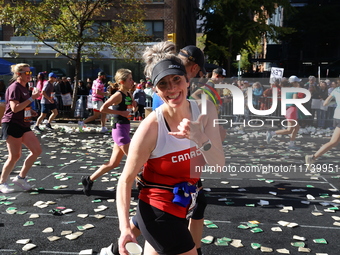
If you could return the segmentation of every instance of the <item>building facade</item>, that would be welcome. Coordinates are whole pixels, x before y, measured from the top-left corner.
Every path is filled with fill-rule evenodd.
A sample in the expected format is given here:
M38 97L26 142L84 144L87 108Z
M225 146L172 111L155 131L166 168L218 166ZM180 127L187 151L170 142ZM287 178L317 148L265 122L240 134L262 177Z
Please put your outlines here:
M144 23L146 27L149 40L144 46L150 46L159 41L168 40L168 34L175 34L177 48L179 49L187 45L196 43L196 12L198 8L198 0L152 0L150 1L145 1L145 18ZM68 76L73 77L75 73L75 68L68 58L62 56L56 57L56 52L49 47L40 42L35 42L33 37L18 37L14 36L14 29L12 26L0 26L0 58L1 58L13 63L17 63L24 62L30 64L36 72L45 71L49 72L53 71L59 76ZM101 58L93 59L90 61L82 63L81 72L81 79L85 79L89 77L96 78L98 71L104 71L109 74L109 78L114 75L115 71L120 68L128 68L132 70L134 74L134 79L138 80L143 77L143 64L139 62L128 62L123 59L118 59L113 56L111 50L100 52ZM108 19L109 21L110 17L103 17L103 20ZM6 79L7 77L1 77Z
M291 6L295 8L295 12L287 16L284 9L279 8L277 13L269 19L270 23L294 28L295 32L282 38L278 44L269 40L266 49L265 59L254 59L254 61L264 61L266 68L268 72L272 66L284 68L285 72L285 76L296 75L300 77L307 77L311 75L325 77L339 77L340 73L340 36L337 29L340 24L340 20L338 18L338 14L340 10L340 1L336 0L290 0Z

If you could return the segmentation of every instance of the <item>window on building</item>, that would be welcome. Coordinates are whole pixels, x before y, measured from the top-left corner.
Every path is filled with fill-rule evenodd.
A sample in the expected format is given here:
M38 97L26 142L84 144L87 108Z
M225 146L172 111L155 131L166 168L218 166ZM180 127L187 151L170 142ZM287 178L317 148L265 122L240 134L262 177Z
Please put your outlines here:
M146 32L147 36L149 37L151 41L160 41L164 40L164 25L163 21L144 21L145 26L147 31Z
M100 31L105 31L112 28L110 26L111 22L109 21L95 21L92 26L91 28L91 32L90 30L86 31L86 35L90 36L94 36L94 37L98 36Z

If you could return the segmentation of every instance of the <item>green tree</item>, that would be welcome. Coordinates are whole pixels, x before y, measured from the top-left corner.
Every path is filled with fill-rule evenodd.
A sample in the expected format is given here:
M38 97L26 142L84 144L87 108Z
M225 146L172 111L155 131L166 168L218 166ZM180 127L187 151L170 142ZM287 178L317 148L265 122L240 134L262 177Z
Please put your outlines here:
M0 23L13 26L15 29L15 35L20 36L32 36L39 42L40 42L56 51L56 56L64 56L75 64L76 81L79 79L80 73L81 62L88 60L93 57L98 57L101 50L110 48L115 56L127 59L133 59L140 45L135 41L141 41L144 35L145 28L142 22L145 14L142 1L136 0L117 0L113 1L103 0L80 0L76 1L72 0L48 0L40 1L19 0L15 1L5 1L0 2ZM77 97L77 86L74 86L72 113L74 109Z
M270 0L205 0L200 15L203 20L202 28L206 37L204 52L208 55L209 60L213 61L217 64L226 68L228 77L230 76L231 66L237 55L241 53L245 50L252 52L250 45L257 45L263 36L274 39L283 34L290 33L292 30L288 28L280 27L267 23L268 18L274 14L277 6L283 6L286 11L291 9L289 0L278 0L274 1Z

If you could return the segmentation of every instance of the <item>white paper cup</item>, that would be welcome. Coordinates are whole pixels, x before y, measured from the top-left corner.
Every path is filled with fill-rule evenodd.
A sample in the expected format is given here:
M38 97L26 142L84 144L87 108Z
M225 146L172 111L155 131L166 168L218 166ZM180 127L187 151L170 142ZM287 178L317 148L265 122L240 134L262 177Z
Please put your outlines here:
M136 243L132 242L127 242L129 243L126 243L125 247L129 254L130 255L141 255L143 250L142 251L142 247Z

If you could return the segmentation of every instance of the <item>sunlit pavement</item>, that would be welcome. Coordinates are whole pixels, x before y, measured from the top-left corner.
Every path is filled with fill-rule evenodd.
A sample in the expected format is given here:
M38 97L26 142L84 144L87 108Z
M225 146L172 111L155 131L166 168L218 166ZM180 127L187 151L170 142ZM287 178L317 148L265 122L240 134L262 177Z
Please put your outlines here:
M277 137L268 145L265 141L265 129L252 129L248 127L243 131L230 129L224 145L226 162L223 174L206 170L202 177L208 204L204 218L218 226L214 228L208 224L204 228L203 237L214 236L212 244L202 244L203 254L261 254L260 249L252 249L261 245L263 252L273 250L273 254L299 254L303 251L308 251L312 254L339 254L340 214L338 208L339 196L339 174L337 168L340 156L337 147L317 161L316 174L305 170L304 156L317 150L321 145L329 140L332 131L320 130L308 130L297 138L297 145L301 146L301 150L296 151L286 150L288 137ZM92 249L92 254L99 254L101 248L109 245L118 238L119 232L114 190L125 161L123 160L120 167L111 171L94 183L92 195L88 197L83 194L80 183L81 176L89 175L110 157L112 142L110 133L102 134L97 130L95 125L90 125L83 132L79 132L76 124L65 124L59 123L55 131L48 131L38 134L43 148L43 153L29 173L30 183L36 190L32 192L23 192L19 190L10 194L1 194L0 241L0 254L79 254L80 251ZM28 252L21 250L26 245L15 242L29 238L28 244L37 245ZM7 153L5 142L1 141L1 164L5 161ZM62 211L68 209L65 214L56 215L54 208ZM135 199L131 205L132 214L136 206ZM16 171L20 169L21 161L17 164ZM132 193L137 199L137 190ZM139 243L143 244L143 239L139 237Z

